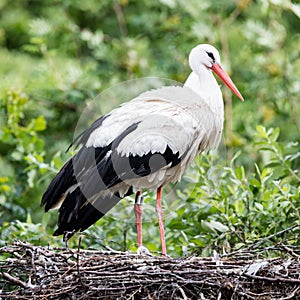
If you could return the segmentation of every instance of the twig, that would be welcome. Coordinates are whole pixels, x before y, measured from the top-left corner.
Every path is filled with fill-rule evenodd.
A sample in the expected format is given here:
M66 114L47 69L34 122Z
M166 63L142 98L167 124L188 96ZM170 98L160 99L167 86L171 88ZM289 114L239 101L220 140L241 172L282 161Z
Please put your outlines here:
M18 286L20 286L24 288L28 288L28 285L26 283L19 279L14 277L9 274L5 272L2 273L2 274L4 278L5 278L9 281L17 285Z
M119 4L121 3L116 2L113 7L116 14L119 25L120 30L122 38L127 36L127 29L126 22L121 5Z
M254 279L260 280L261 281L265 281L279 283L279 282L286 283L300 284L300 279L290 278L280 277L276 278L261 276L253 275L245 273L244 272L244 276Z
M300 255L296 254L292 249L285 245L281 243L279 245L285 250L289 253L294 257L296 258L300 258Z
M183 298L181 299L185 300L188 300L189 299L186 295L183 289L177 284L175 286L180 292Z
M249 246L242 249L237 250L229 253L222 254L221 257L227 257L235 255L242 252L246 252L251 250L252 249L256 248L261 244L266 241L269 240L274 237L280 235L284 233L292 230L300 226L299 224L296 224L292 226L275 233L261 239L257 242Z

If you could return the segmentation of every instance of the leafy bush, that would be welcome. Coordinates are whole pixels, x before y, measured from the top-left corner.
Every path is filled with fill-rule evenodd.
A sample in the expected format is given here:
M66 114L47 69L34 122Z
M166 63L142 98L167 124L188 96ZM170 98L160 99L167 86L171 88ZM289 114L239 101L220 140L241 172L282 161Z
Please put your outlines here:
M15 90L7 90L1 100L0 107L2 110L5 123L4 123L0 133L1 137L1 155L9 157L9 160L1 161L2 165L1 169L0 190L2 191L1 200L1 204L6 210L6 214L1 216L5 220L10 220L12 215L16 218L22 218L22 215L26 215L24 199L27 193L31 193L31 196L35 191L35 181L38 180L37 173L37 167L42 171L46 171L46 165L43 164L44 148L44 141L38 137L38 132L45 130L46 126L46 122L42 115L26 121L25 112L25 108L28 103L28 97L22 92Z
M171 228L175 228L179 224L185 235L193 238L185 239L181 238L189 248L194 247L202 249L206 254L211 253L213 249L229 251L244 247L260 238L275 234L295 224L299 224L299 203L300 182L297 170L293 168L295 160L299 157L300 153L297 143L290 143L288 147L283 147L277 140L279 133L279 128L266 130L263 126L257 126L257 132L254 136L254 141L263 157L269 157L259 165L255 164L255 172L249 173L238 162L239 152L232 160L229 166L214 162L219 158L215 156L201 156L198 160L193 172L186 176L190 183L181 195L182 200L188 198L188 208L183 201L181 209L177 210L174 218L171 224ZM282 241L288 241L292 244L298 243L295 232L287 231L271 240L267 240L266 244ZM178 220L183 220L184 229L181 225ZM182 231L177 231L179 240Z

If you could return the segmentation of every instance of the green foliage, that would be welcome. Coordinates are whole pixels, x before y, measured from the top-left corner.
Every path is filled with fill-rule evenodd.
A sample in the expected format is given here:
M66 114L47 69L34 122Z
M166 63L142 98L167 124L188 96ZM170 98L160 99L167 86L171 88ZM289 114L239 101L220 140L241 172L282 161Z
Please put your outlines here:
M39 205L41 196L50 180L70 155L64 153L72 139L76 123L86 103L107 88L125 80L147 76L163 77L184 82L189 72L187 56L192 46L205 42L213 44L220 50L223 64L247 100L243 104L235 100L230 92L222 86L226 110L225 136L226 156L212 154L199 157L182 182L166 195L166 231L169 252L177 256L196 250L208 255L214 249L230 251L298 223L299 217L299 165L300 104L298 98L300 87L299 27L300 7L295 1L253 1L249 0L211 1L162 0L153 2L128 0L46 1L12 1L0 1L0 58L1 62L0 105L0 225L0 235L4 242L23 237L35 243L62 245L61 239L50 237L56 222L56 212L44 215ZM100 244L111 245L115 248L135 250L135 228L132 209L132 198L121 202L112 212L84 234L83 247L96 247ZM144 233L145 243L152 251L159 251L159 238L154 216L153 197L151 193L146 198ZM266 245L286 239L292 244L298 243L296 236L299 232L291 231L266 241ZM104 113L118 105L108 99L100 105ZM69 242L74 246L78 240L78 236Z
M186 228L181 228L187 236L193 236L187 242L188 248L194 247L199 248L206 254L217 248L220 251L228 251L245 246L260 238L273 234L291 226L299 223L300 212L299 208L300 204L300 179L297 174L297 170L293 168L293 162L300 154L299 148L293 147L284 147L276 141L279 135L279 128L266 130L263 126L257 126L256 143L263 157L272 156L259 165L255 165L255 173L246 172L245 168L237 163L239 152L233 159L228 167L217 161L218 157L212 156L206 156L200 157L195 168L192 173L187 175L190 182L181 195L182 200L187 199L191 204L186 211L186 203L181 204L185 211L176 216L174 220L185 220ZM295 232L286 232L266 244L289 240L291 244L298 243Z
M292 181L296 183L300 183L300 178L298 174L297 167L299 164L300 151L299 150L299 142L290 142L281 146L277 141L280 131L278 127L274 129L272 127L268 130L262 126L257 126L257 131L255 144L259 146L259 150L264 151L262 158L267 167L273 167L273 172L277 172L277 177L281 178L285 178L285 181Z
M14 218L23 219L26 214L26 206L30 207L33 201L39 201L41 190L39 187L39 177L48 171L57 172L54 168L55 157L50 164L44 162L45 151L44 150L44 142L39 136L39 132L46 130L46 121L43 116L27 116L30 101L27 95L15 89L5 90L0 101L0 110L3 123L0 130L1 143L0 176L0 206L5 209L5 214L1 214L2 222ZM10 159L1 159L5 157Z

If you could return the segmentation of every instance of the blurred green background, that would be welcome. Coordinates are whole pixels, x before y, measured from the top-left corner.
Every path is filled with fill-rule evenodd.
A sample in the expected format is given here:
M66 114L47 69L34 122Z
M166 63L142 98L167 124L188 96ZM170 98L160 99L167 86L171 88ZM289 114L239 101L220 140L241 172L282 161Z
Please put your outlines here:
M226 87L222 87L226 110L225 114L224 143L221 153L199 157L185 176L183 182L175 188L172 202L168 202L168 217L166 221L166 235L169 254L184 255L196 251L204 255L217 251L230 251L244 246L270 234L274 234L299 223L300 161L299 143L300 125L300 19L300 3L288 0L238 0L234 1L184 0L137 1L123 0L60 0L54 1L0 0L0 73L0 228L1 244L16 239L25 239L34 243L62 245L61 238L51 238L58 212L44 214L39 206L41 195L55 174L70 155L64 152L72 140L77 121L87 102L106 89L125 80L149 76L161 77L184 82L190 72L187 59L189 51L197 44L210 43L220 50L222 62L246 100L244 104L236 99ZM84 234L83 247L96 247L105 243L116 249L136 249L136 237L133 219L128 220L128 214L133 216L132 199L123 201L108 215ZM145 245L152 251L160 251L158 229L152 222L145 223ZM266 245L282 242L299 245L299 227L266 240ZM104 112L116 105L108 100L101 103ZM150 193L146 199L149 204L148 214L153 214ZM69 241L71 246L77 243L78 236Z

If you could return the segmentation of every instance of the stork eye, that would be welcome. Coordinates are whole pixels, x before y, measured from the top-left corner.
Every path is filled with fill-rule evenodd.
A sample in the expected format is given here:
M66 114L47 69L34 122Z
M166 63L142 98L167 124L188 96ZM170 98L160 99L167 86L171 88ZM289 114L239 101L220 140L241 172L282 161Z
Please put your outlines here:
M212 62L215 62L215 58L212 52L206 52L209 57L214 61Z

